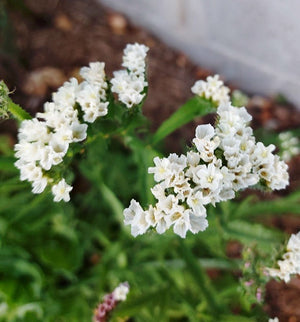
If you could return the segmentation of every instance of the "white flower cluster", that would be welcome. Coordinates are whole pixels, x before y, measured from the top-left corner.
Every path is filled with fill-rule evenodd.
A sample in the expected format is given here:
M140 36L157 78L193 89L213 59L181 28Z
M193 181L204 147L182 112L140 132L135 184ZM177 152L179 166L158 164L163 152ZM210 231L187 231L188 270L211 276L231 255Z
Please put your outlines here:
M223 81L219 79L219 75L215 75L213 76L208 76L206 80L207 81L200 80L196 81L196 82L191 89L193 93L207 99L211 99L212 101L218 105L223 104L229 103L230 101L230 97L229 95L230 89L224 85Z
M276 148L272 145L266 147L260 142L256 143L251 128L247 126L252 117L247 113L246 108L236 108L229 103L221 106L217 109L218 119L216 129L211 125L201 125L196 128L196 134L193 142L196 148L185 155L172 154L167 158L154 158L155 167L150 167L148 172L154 174L154 179L157 183L151 190L154 196L158 200L155 206L150 206L148 210L144 211L137 201L132 200L129 208L124 210L125 224L131 226L131 232L133 236L145 233L150 227L154 227L159 234L163 233L172 226L175 233L184 238L189 230L194 234L207 229L206 210L205 205L210 204L214 205L219 202L234 198L236 191L260 183L272 189L283 189L288 183L287 165L271 152Z
M296 233L298 234L292 234L288 242L287 247L287 251L283 256L283 260L280 260L277 262L280 269L268 268L269 275L273 277L277 277L280 279L285 281L286 283L290 281L292 275L296 274L300 274L300 232Z
M145 61L147 52L149 48L144 45L139 44L135 43L136 44L128 44L124 50L123 62L122 66L126 68L126 70L120 70L113 73L114 76L111 80L112 87L111 88L112 92L117 93L120 101L125 104L127 108L131 108L132 106L137 105L141 102L145 95L144 90L148 84L145 80L145 71L146 65Z
M293 136L294 135L290 132L289 131L285 132L279 133L280 147L282 149L282 153L281 156L283 160L287 162L291 160L293 156L299 155L300 151L299 145L300 143L298 138Z
M279 319L276 317L272 318L274 319L271 318L267 321L269 322L279 322Z
M43 113L37 113L36 117L30 120L23 121L19 129L18 137L19 141L15 146L15 155L18 159L15 165L20 169L21 175L21 180L27 180L32 183L32 193L42 193L48 184L52 185L52 192L54 196L54 201L58 202L59 200L70 201L69 193L73 188L62 179L57 183L51 177L48 172L52 167L61 163L68 151L70 143L83 141L86 137L87 133L87 124L80 122L79 115L80 108L83 115L83 120L87 122L93 122L100 116L107 115L107 110L108 102L105 102L107 84L105 80L104 63L95 62L91 63L89 67L83 67L80 72L84 80L80 85L75 78L72 78L61 87L53 95L53 102L45 102Z

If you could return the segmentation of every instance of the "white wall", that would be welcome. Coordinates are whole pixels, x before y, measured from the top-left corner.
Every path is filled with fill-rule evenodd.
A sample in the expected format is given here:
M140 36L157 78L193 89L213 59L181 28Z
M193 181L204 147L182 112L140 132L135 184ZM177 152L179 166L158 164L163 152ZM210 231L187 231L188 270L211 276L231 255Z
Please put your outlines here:
M132 19L134 23L144 26L170 45L183 51L196 62L204 66L224 75L226 79L232 81L241 88L251 92L268 94L283 93L289 99L300 106L300 0L295 0L101 0L107 5L122 12Z

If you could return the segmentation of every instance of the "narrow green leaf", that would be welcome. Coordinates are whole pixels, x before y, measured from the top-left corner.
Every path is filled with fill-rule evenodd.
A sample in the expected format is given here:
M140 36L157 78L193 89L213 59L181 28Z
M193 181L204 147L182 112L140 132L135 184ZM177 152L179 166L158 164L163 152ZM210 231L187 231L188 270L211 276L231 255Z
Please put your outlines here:
M2 172L17 173L20 171L14 166L14 162L17 160L13 157L7 156L1 156L0 161L0 171Z
M246 204L242 207L238 209L238 217L248 218L257 216L263 214L264 216L268 214L273 215L283 215L287 213L290 213L298 215L300 214L300 191L297 191L292 194L286 197L274 200L260 201L255 203L251 202L251 199L245 199L244 203Z
M194 278L199 287L199 289L203 296L212 314L216 316L225 310L224 306L221 302L219 298L217 300L217 294L213 287L209 278L205 271L199 264L197 260L192 253L188 247L184 244L184 241L180 240L180 250L184 260L185 260L187 269Z
M31 115L23 109L17 104L10 100L8 103L8 110L13 116L13 117L19 121L22 121L28 119L32 119Z
M124 302L120 304L114 312L113 317L117 317L131 316L141 311L143 307L149 307L149 303L158 303L168 294L169 290L169 286L163 285L157 289L151 291L146 293L130 297Z
M223 227L225 232L229 238L235 239L240 241L248 245L250 243L257 243L260 247L266 248L273 247L273 245L284 241L284 234L279 231L274 230L267 228L260 224L256 223L250 223L245 221L239 220L233 220Z
M225 322L255 322L258 321L254 318L246 317L239 315L235 315L231 314L229 315L223 315L220 317L220 321Z
M217 258L199 258L201 259L197 259L199 265L200 265L205 269L216 269L233 270L238 269L241 262L241 260L237 259L227 260L229 259ZM144 262L141 264L139 264L137 268L140 269L141 266L158 267L164 266L169 267L173 269L182 269L186 268L186 262L180 259L172 259L170 260L165 260L164 262L160 261L154 261Z
M154 135L152 139L152 144L155 145L163 139L168 135L177 129L191 121L198 116L203 116L210 113L214 112L216 110L213 104L209 101L203 98L196 96L188 101L183 105L166 120L162 124L159 128Z
M102 182L99 186L100 189L102 194L102 197L107 203L113 211L118 221L122 224L124 219L123 214L124 207L120 201L111 189Z

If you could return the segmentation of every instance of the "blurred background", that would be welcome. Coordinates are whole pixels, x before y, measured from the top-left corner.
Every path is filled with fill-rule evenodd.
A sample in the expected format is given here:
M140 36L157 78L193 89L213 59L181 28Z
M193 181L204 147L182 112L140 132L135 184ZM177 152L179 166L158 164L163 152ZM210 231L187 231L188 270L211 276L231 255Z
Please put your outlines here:
M127 43L141 42L150 47L148 63L149 94L144 107L145 114L151 119L153 129L157 128L159 124L191 96L190 88L197 79L204 79L210 74L219 73L230 88L243 90L250 96L247 105L255 119L254 126L262 126L279 131L297 127L299 123L299 112L294 112L300 104L300 99L297 91L300 84L300 47L295 39L300 39L300 24L297 20L298 2L291 0L274 4L271 0L246 2L228 1L182 1L164 0L160 1L114 0L107 1L87 0L44 0L39 2L31 0L3 0L0 5L1 14L0 19L0 75L14 91L14 99L33 114L42 107L44 101L50 99L52 92L70 77L77 76L80 67L92 61L105 61L107 74L112 76L112 71L119 69L123 49ZM189 140L194 135L188 126L174 134L175 144L169 143L170 150L176 151L177 142Z
M246 90L254 93L269 94L282 93L291 101L300 104L300 98L298 93L300 85L300 46L298 40L300 36L300 24L299 19L300 3L296 0L279 1L265 0L240 1L232 0L225 1L219 0L208 1L204 0L156 0L152 1L142 0L103 0L103 3L124 13L134 21L152 31L167 43L183 51L196 62L214 70L224 75L226 79L234 82Z

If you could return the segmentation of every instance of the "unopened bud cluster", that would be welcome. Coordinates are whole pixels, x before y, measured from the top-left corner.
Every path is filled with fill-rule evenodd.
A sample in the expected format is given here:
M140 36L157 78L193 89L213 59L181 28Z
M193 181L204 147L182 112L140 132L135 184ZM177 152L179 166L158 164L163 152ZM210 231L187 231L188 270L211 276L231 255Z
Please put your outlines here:
M8 88L4 82L5 81L0 81L0 118L8 118L8 110L9 92Z
M108 321L109 316L110 312L114 309L119 302L124 301L126 300L128 292L129 292L129 283L125 282L119 285L113 292L105 295L103 299L103 302L99 304L95 311L93 321L96 322L104 322Z

